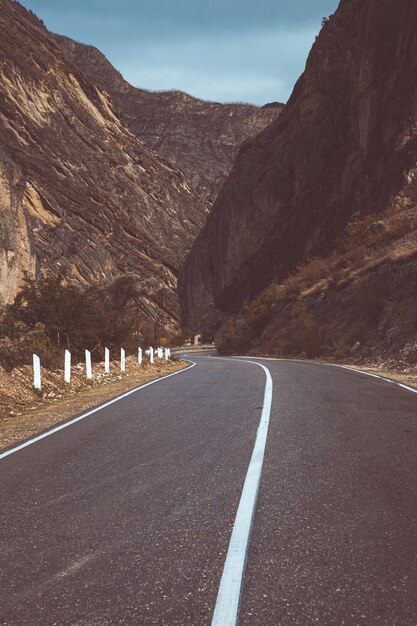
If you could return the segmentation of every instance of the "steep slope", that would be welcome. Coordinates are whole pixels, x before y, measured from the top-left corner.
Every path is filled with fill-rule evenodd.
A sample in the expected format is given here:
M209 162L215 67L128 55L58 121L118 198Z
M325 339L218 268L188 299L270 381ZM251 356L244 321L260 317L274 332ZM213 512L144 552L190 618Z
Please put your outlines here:
M258 133L275 120L284 106L276 102L265 108L244 104L223 104L199 100L179 91L151 92L136 88L127 83L101 52L93 47L80 44L68 38L56 35L55 39L67 56L91 81L96 83L110 95L121 118L133 133L161 155L179 166L186 174L198 194L213 202L224 181L229 173L241 144Z
M0 0L0 298L3 303L12 301L21 284L24 272L32 276L64 272L68 279L84 284L107 282L122 274L133 272L142 283L146 283L150 310L163 307L172 322L177 323L179 310L176 293L176 277L185 255L204 222L207 205L191 188L183 173L135 137L117 117L106 94L87 80L67 58L38 20L19 5L9 0Z
M333 358L378 364L405 371L410 363L417 364L417 209L414 203L409 208L394 206L376 215L370 214L349 224L345 238L330 255L309 259L280 284L273 282L227 323L226 327L218 333L218 347L221 352L264 354L285 357L303 356Z
M336 14L324 26L310 54L305 71L297 84L289 102L279 119L253 140L242 147L232 172L219 195L204 229L200 234L185 265L180 283L180 291L185 324L200 329L212 329L275 278L280 281L306 257L327 253L343 233L348 221L355 215L383 210L390 202L399 208L412 206L416 200L417 114L417 37L417 4L412 0L395 3L391 0L342 0Z

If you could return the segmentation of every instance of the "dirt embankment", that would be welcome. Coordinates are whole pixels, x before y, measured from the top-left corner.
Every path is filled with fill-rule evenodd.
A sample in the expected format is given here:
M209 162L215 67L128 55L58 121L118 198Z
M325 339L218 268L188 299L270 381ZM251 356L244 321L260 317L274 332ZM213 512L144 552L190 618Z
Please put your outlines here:
M93 368L93 380L86 380L84 364L73 366L70 385L64 382L62 370L51 371L42 369L42 392L36 392L32 387L33 380L32 367L26 366L15 368L9 374L0 367L0 449L4 449L71 417L121 394L130 389L156 378L161 377L187 367L187 363L182 361L157 359L152 366L147 360L139 367L133 356L126 359L126 372L120 374L120 363L111 363L110 374L104 375L104 363L96 364Z

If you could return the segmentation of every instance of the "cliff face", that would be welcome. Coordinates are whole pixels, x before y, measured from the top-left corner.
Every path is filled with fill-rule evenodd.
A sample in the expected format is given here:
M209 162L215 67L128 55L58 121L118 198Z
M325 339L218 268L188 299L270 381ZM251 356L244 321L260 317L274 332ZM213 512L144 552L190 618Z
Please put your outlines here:
M151 309L156 306L156 298L162 301L171 322L178 321L179 312L176 294L176 280L180 265L204 222L207 205L192 189L183 173L136 138L118 118L106 94L93 84L70 62L39 21L18 4L7 0L0 0L0 297L2 303L11 301L21 285L24 272L32 276L61 272L70 280L85 284L109 282L118 275L131 272L148 285L148 301Z
M136 136L144 141L155 151L181 168L197 193L212 203L231 169L241 144L261 131L278 117L284 107L278 103L263 108L244 104L233 104L227 105L199 100L179 91L149 92L132 86L124 80L122 76L96 48L77 43L70 39L56 35L55 39L67 56L91 81L96 83L109 94L122 120Z
M275 278L281 280L306 257L328 252L354 215L382 210L390 201L400 207L409 207L416 200L417 116L417 37L417 4L412 0L395 3L391 0L342 0L336 13L324 27L311 52L306 67L287 106L277 121L241 149L235 165L214 206L205 227L198 237L186 262L180 282L180 292L185 323L197 329L212 329Z

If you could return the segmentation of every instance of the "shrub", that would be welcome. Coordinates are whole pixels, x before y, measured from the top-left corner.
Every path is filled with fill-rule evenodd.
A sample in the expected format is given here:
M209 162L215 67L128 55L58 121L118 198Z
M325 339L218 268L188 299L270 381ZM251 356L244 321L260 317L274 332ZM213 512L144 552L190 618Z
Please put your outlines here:
M3 341L0 351L0 360L7 368L27 362L32 352L38 353L45 365L53 365L58 357L62 359L62 346L71 350L76 358L83 358L84 349L94 350L98 357L103 358L104 346L118 349L123 343L127 348L134 343L136 347L139 322L137 305L133 307L129 304L136 293L131 277L121 277L107 287L94 286L83 288L66 284L62 276L46 278L38 283L28 278L13 304L6 306L0 328L0 337Z
M371 225L377 220L376 215L369 215L365 217L357 220L349 225L348 229L348 233L346 243L349 249L356 246L362 246L370 244L374 237L370 230Z
M347 356L350 356L351 352L351 345L348 345L345 340L341 339L337 339L332 343L331 350L331 354L337 358L343 358Z
M230 319L226 325L226 331L220 341L216 342L216 347L219 354L224 355L235 354L239 352L244 352L248 347L250 343L250 334L249 329L245 326L239 329L237 329L235 321Z
M356 285L354 293L354 307L357 317L370 325L375 326L378 322L382 313L385 299L389 290L389 285L384 277L370 275Z
M363 266L366 257L365 248L357 247L347 253L347 262L348 260L347 266L354 270L359 268Z
M331 288L338 288L346 277L346 271L341 269L340 270L334 271L330 277L328 281L328 287Z
M322 20L322 24L321 22L322 27L323 27L328 24L333 16L333 14L331 14L327 17L323 17Z
M274 281L255 298L250 304L245 307L244 314L245 323L251 335L255 337L260 335L270 319L272 310L274 305L277 301L279 296L280 290L275 281Z
M296 275L293 274L292 273L284 284L285 290L285 296L290 298L293 297L297 297L301 294L302 286L301 282L297 279Z
M328 264L324 258L318 257L312 257L309 261L302 265L297 268L297 275L301 281L308 285L306 286L311 286L317 283L326 275L328 268Z
M320 350L320 342L318 325L316 319L312 313L308 311L304 304L300 302L293 310L293 317L289 339L287 346L291 352L300 353L305 352L308 357L313 357L318 355Z
M42 364L49 368L55 368L62 364L62 351L52 344L45 331L45 327L41 324L37 324L35 329L22 334L19 340L12 340L8 338L4 338L0 340L0 364L8 371L12 370L17 364L32 364L32 355L35 353L40 357Z
M370 331L369 325L362 319L351 319L348 325L340 329L338 335L337 344L346 346L346 352L350 352L350 350L356 341L358 341L363 345L368 340Z

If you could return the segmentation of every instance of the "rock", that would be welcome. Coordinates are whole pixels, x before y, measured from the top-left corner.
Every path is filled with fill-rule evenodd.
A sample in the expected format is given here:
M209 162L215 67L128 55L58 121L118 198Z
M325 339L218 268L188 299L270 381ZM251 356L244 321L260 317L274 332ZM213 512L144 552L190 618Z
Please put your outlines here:
M400 352L401 357L408 363L413 363L411 364L417 363L417 340L414 339L406 343L403 347Z
M245 299L252 299L275 278L279 282L309 256L322 256L331 251L344 232L353 215L372 213L376 207L384 207L399 194L413 202L417 192L416 106L417 86L414 74L417 55L417 3L413 0L394 3L390 0L341 0L339 8L320 33L309 56L304 74L300 78L288 103L278 119L253 139L242 146L231 174L220 191L212 210L182 269L179 287L184 324L196 332L211 334L225 321L240 310Z
M11 302L22 284L26 272L29 277L65 272L67 279L83 285L111 282L117 276L133 273L141 283L147 285L149 314L159 309L160 292L164 292L164 306L167 322L178 327L179 309L176 291L177 276L186 254L204 222L209 205L194 190L184 173L137 138L117 116L115 107L105 92L90 80L69 60L42 24L35 24L30 14L17 2L0 0L0 138L0 304Z
M373 234L379 234L386 231L387 230L387 226L385 222L383 221L376 221L378 222L374 222L369 228L369 231Z
M230 170L242 143L253 137L276 119L284 108L284 104L276 102L260 107L243 104L224 104L203 101L179 91L151 92L136 88L127 83L101 52L94 47L81 44L63 36L53 35L55 40L67 56L89 80L97 84L109 94L121 118L134 134L162 156L179 166L186 175L190 186L201 196L210 202L214 201Z

